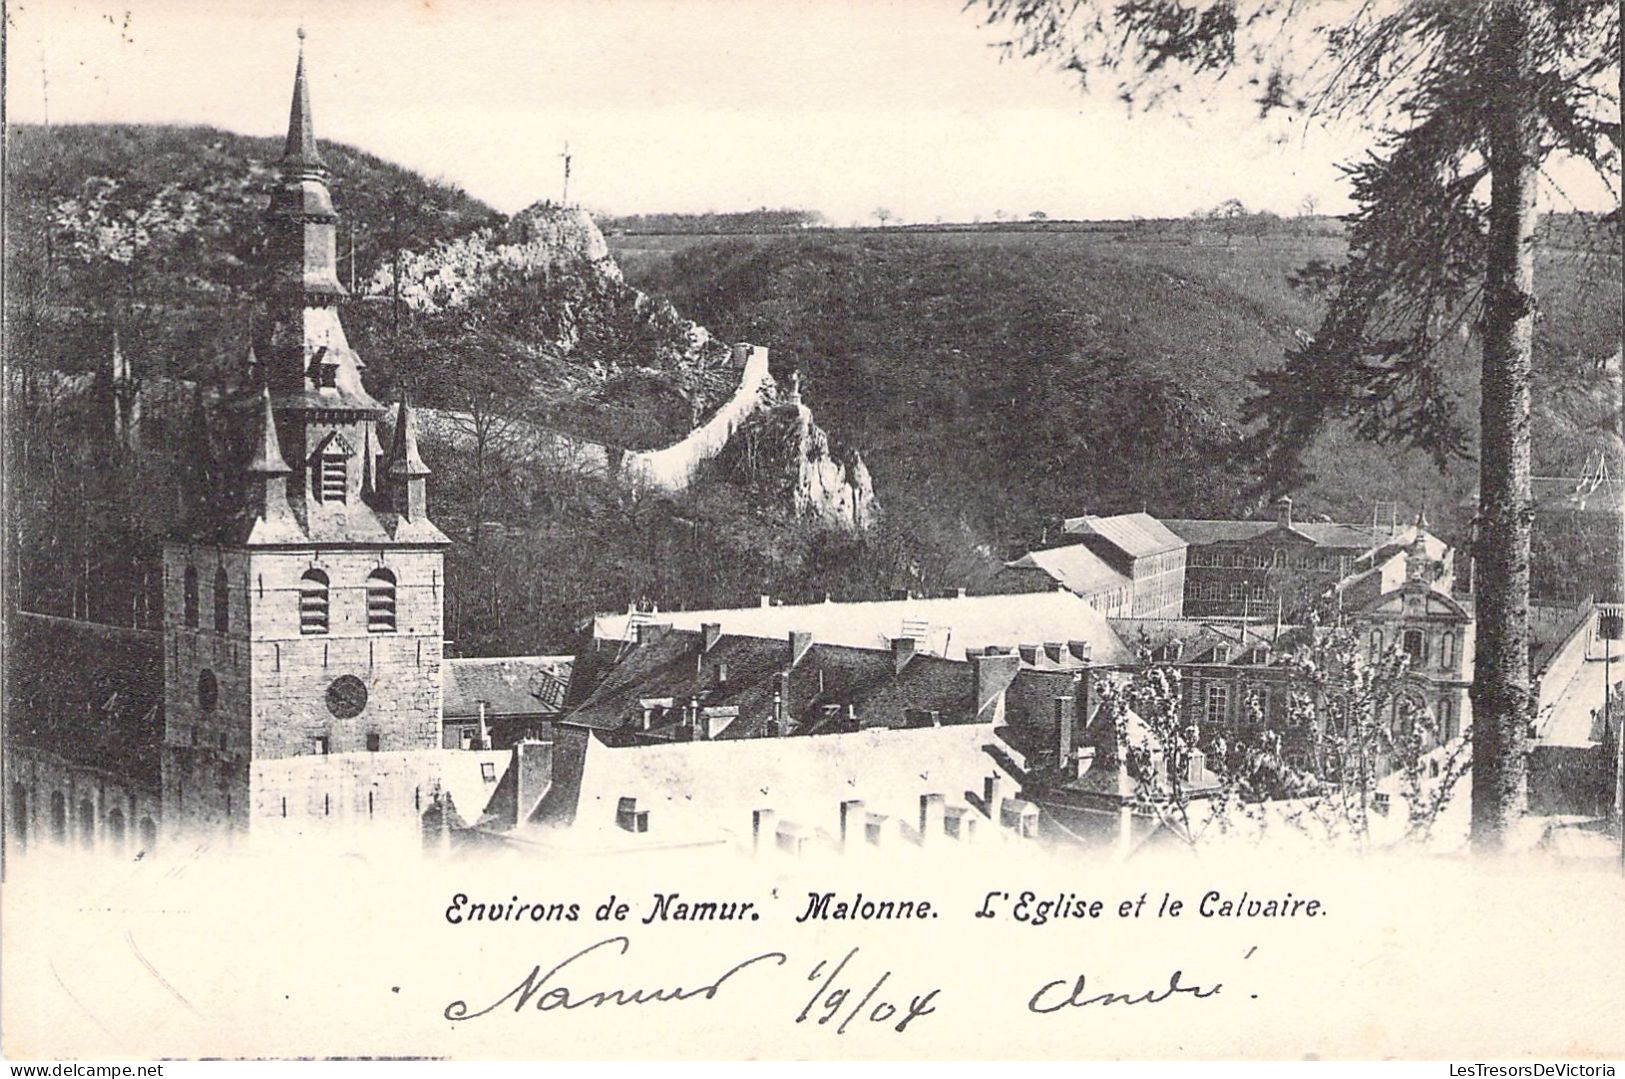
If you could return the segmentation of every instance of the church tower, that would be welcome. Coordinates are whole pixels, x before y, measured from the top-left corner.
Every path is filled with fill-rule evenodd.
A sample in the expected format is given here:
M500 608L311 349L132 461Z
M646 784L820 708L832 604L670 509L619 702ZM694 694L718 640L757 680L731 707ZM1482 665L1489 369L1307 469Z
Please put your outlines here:
M165 732L162 753L164 820L168 831L312 826L323 820L416 820L438 786L437 763L441 740L443 552L449 541L428 518L424 466L416 447L412 413L403 401L394 422L395 455L380 467L378 426L388 415L361 382L362 361L347 341L338 307L347 294L336 272L336 214L314 134L301 31L288 134L266 217L268 235L248 394L220 409L240 456L221 465L233 471L234 508L190 519L187 531L165 547Z

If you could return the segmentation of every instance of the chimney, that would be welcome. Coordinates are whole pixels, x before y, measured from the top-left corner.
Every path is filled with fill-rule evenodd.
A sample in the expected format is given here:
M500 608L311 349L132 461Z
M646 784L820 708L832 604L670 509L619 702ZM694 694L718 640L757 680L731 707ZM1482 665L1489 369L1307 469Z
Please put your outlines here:
M1023 644L1018 646L1018 651L1022 662L1028 665L1036 665L1038 653L1038 646L1031 644Z
M759 597L759 604L761 608L768 608L772 606L772 597L768 594L761 594Z
M641 645L652 644L666 634L671 628L670 624L643 623L636 626L637 643Z
M917 643L913 637L900 637L891 639L890 648L893 661L894 673L901 672L916 652Z
M626 831L636 833L648 832L648 810L638 810L636 797L623 796L618 799L616 820L617 826Z
M1083 663L1088 663L1092 655L1092 643L1085 640L1068 640L1067 645L1068 650L1074 658Z
M759 856L771 848L776 828L776 812L772 809L756 809L752 813L753 837L753 852Z
M523 739L514 745L510 766L516 773L515 827L526 823L551 787L553 743L527 739Z
M1048 660L1057 666L1066 665L1068 654L1066 645L1062 642L1046 642L1043 647Z
M997 823L1000 819L1000 805L1003 800L1002 796L1003 778L997 774L989 774L984 779L983 802L982 808L986 816L991 820Z
M840 834L842 853L850 853L866 843L867 815L864 802L860 799L853 799L840 802Z
M813 636L810 632L792 631L788 634L788 657L787 667L794 668L805 656L813 643Z
M1073 754L1075 746L1076 711L1074 698L1070 696L1056 696L1053 705L1056 734L1057 762L1063 768Z
M789 672L781 672L775 676L775 689L773 699L773 732L776 737L787 737L790 732L790 720L788 707L789 691Z
M946 809L944 796L939 793L930 793L919 796L919 837L921 846L928 846L944 832Z
M1287 496L1283 496L1276 500L1277 520L1278 525L1283 528L1289 528L1293 527L1292 506L1292 499Z
M720 637L722 628L720 623L703 623L701 629L702 651L708 651L716 644Z

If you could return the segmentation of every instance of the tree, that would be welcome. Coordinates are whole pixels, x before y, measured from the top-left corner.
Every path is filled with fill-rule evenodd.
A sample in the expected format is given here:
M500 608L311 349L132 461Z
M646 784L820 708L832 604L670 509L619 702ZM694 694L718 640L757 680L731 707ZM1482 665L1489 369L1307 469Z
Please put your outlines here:
M878 207L872 215L880 226L884 229L895 216L892 211L885 207Z
M1350 418L1367 437L1424 447L1442 462L1472 453L1472 439L1444 358L1458 326L1479 324L1481 337L1479 456L1481 497L1475 544L1480 586L1474 687L1473 835L1480 850L1500 850L1525 801L1524 748L1532 712L1528 658L1530 389L1535 312L1532 243L1536 178L1547 161L1566 157L1590 163L1618 197L1620 12L1616 0L1471 0L1354 5L1331 18L1304 0L1141 0L1122 4L1069 0L985 0L989 21L1013 27L1008 54L1054 59L1084 81L1113 76L1124 101L1151 105L1185 89L1181 69L1207 85L1239 75L1255 88L1261 114L1282 108L1361 123L1378 136L1373 152L1346 168L1358 209L1350 218L1349 251L1318 334L1275 371L1263 373L1248 415L1262 424L1253 448L1267 463L1265 482L1280 491L1304 480L1303 454L1328 418Z

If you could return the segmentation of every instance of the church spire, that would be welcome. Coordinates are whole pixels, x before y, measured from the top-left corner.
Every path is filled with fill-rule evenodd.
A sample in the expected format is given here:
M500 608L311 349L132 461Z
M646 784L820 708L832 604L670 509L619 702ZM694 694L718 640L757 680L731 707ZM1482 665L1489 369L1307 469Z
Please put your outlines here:
M417 445L414 419L407 396L403 389L397 412L389 473L394 489L395 511L408 520L417 520L426 517L426 477L430 471L421 458Z
M298 167L305 171L324 170L325 166L320 157L314 134L309 94L305 71L304 50L305 30L301 26L297 32L300 44L290 113L289 126L282 159L285 164Z
M276 428L269 387L262 384L260 392L261 405L258 430L254 440L254 455L247 466L247 472L254 476L285 476L292 473L282 454Z

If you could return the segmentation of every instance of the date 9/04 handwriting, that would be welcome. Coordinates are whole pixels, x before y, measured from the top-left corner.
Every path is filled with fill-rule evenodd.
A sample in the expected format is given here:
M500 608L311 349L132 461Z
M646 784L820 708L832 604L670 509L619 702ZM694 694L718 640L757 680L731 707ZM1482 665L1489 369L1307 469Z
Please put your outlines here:
M454 1023L480 1018L511 1004L511 1012L569 1012L584 1008L714 1000L728 986L754 968L775 969L791 963L785 951L767 951L735 962L701 982L679 977L660 987L623 985L610 988L580 988L590 975L589 956L625 957L631 950L631 939L623 934L592 943L543 971L543 964L535 964L514 986L485 1006L475 1009L466 998L453 1001L443 1009L443 1018ZM866 960L855 945L838 960L820 959L809 968L804 980L817 985L794 1018L796 1024L811 1022L838 1035L846 1033L851 1023L882 1025L902 1035L918 1020L936 1014L944 991L941 987L899 989L893 979L897 972ZM1085 973L1046 980L1026 997L1026 1011L1038 1015L1052 1015L1090 1006L1157 1004L1178 1000L1201 1002L1219 995L1225 984L1186 982L1184 970L1175 970L1154 987L1124 991L1098 988ZM750 986L760 999L761 985Z
M574 979L578 972L576 965L596 953L625 957L632 948L629 936L608 937L576 952L544 971L537 963L514 986L484 1007L474 1008L467 999L454 1000L443 1009L443 1018L454 1023L485 1017L511 1003L513 1014L528 1008L536 1012L569 1011L590 1007L656 1004L715 999L732 980L759 964L777 968L789 962L786 953L772 950L735 962L717 975L696 985L684 982L656 987L580 988ZM814 1017L820 1027L840 1018L834 1033L843 1034L860 1015L866 1022L892 1025L896 1032L904 1033L912 1022L934 1012L939 988L914 994L906 1001L882 992L895 972L886 969L870 984L868 974L859 979L846 970L860 951L855 946L835 965L821 959L811 969L806 980L821 983L795 1019L798 1024Z

